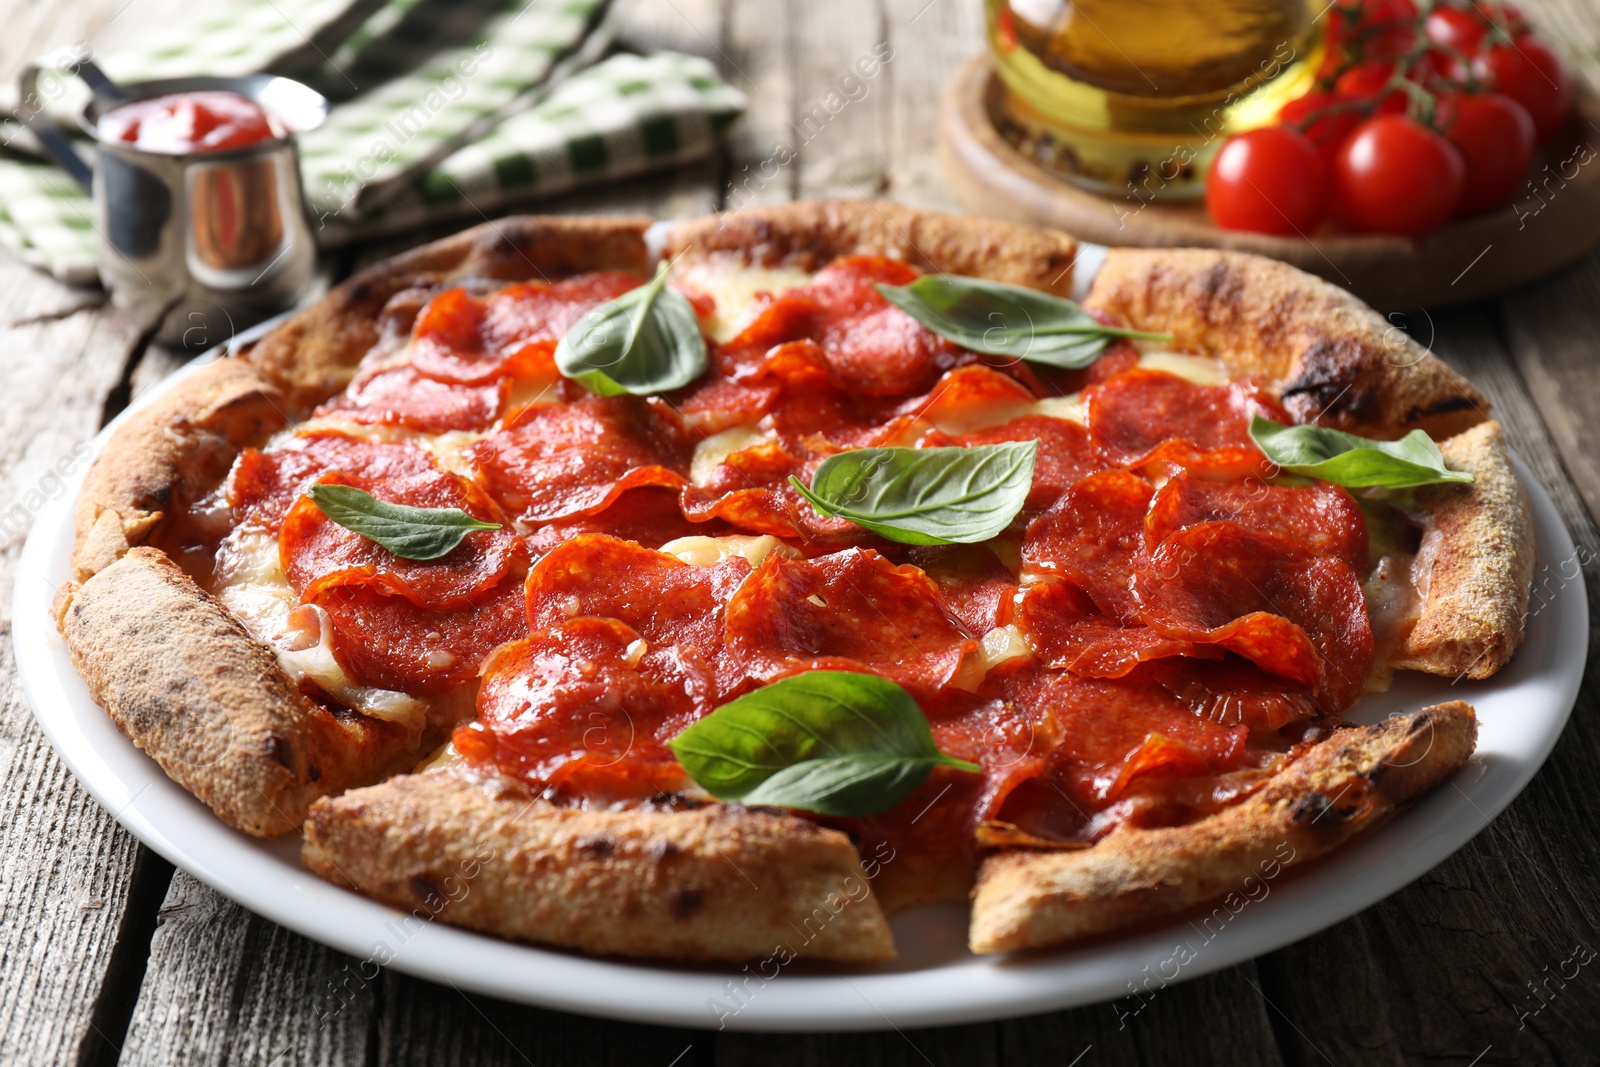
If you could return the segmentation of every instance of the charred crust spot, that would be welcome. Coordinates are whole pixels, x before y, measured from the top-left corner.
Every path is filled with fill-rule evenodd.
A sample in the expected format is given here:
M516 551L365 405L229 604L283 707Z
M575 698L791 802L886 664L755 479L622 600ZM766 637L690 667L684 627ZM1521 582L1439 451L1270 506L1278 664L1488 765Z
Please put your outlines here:
M682 848L673 841L663 839L654 841L649 845L648 852L649 856L658 862L668 861L682 854Z
M292 771L294 762L294 752L293 747L289 741L275 734L269 734L263 743L263 752L269 758L275 761L285 768Z
M406 881L406 887L409 893L431 910L436 911L442 908L446 898L436 875L431 872L418 872L412 874Z
M319 766L312 764L307 768L307 781L314 782L320 781L321 775L321 771Z
M702 909L704 903L702 896L698 891L690 889L682 889L676 891L671 895L669 907L673 915L679 919L688 919Z
M353 280L348 291L349 299L353 302L363 303L377 297L378 293L369 282L361 280Z
M617 843L613 838L603 835L578 837L574 842L574 846L577 851L593 858L604 858L612 856L615 852Z
M1318 821L1331 807L1330 799L1322 792L1311 792L1295 799L1290 810L1291 817L1295 822L1309 825Z
M1424 406L1419 406L1408 409L1406 417L1407 422L1414 422L1429 417L1475 408L1478 406L1470 396L1460 395L1439 400Z

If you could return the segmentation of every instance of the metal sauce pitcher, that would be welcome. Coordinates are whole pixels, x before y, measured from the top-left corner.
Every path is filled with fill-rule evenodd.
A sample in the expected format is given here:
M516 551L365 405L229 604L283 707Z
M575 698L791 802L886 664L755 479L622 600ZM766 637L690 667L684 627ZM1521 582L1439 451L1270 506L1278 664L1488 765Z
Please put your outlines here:
M92 197L99 271L117 306L141 323L158 324L156 339L190 348L210 347L249 325L293 306L313 281L316 250L303 199L294 132L315 128L326 118L327 100L300 82L264 73L240 77L183 77L117 85L80 51L34 60L21 75L22 116L47 153ZM160 154L100 136L98 120L107 110L132 101L203 90L229 91L247 97L275 116L289 132L285 136L218 151ZM41 71L75 72L95 93L79 117L80 129L97 143L97 166L88 165L38 103Z

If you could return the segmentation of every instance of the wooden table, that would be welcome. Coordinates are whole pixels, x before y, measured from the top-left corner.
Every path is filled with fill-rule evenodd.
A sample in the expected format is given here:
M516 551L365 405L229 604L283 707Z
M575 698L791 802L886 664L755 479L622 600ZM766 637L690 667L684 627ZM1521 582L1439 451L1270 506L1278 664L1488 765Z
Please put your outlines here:
M1552 977L1578 946L1600 947L1600 721L1600 679L1592 666L1569 728L1543 771L1511 808L1448 862L1382 904L1282 951L1163 991L1124 1027L1107 1004L992 1024L877 1034L792 1036L720 1034L603 1021L506 1003L389 972L363 982L350 959L243 910L142 847L87 795L50 749L16 685L9 639L0 648L0 1063L497 1064L1009 1064L1466 1065L1600 1063L1600 965L1564 983ZM926 207L953 208L933 161L934 108L941 83L982 40L978 0L653 0L634 8L627 33L634 43L706 54L750 97L749 114L722 155L676 172L536 207L555 212L647 212L666 217L791 198L883 196ZM1501 299L1440 312L1407 311L1412 330L1489 394L1513 441L1552 495L1579 546L1592 603L1600 588L1600 373L1600 252L1557 276ZM49 472L129 402L181 362L91 292L71 290L0 256L0 516L24 516L58 485ZM177 0L3 0L0 70L8 75L29 55L87 36L103 45L183 12ZM887 67L802 146L796 161L765 181L759 166L864 55L886 40L894 51ZM1521 0L1566 52L1600 70L1600 0ZM0 547L0 630L47 622L8 617L19 536ZM431 235L333 256L330 277ZM1540 578L1559 582L1557 561L1546 561Z

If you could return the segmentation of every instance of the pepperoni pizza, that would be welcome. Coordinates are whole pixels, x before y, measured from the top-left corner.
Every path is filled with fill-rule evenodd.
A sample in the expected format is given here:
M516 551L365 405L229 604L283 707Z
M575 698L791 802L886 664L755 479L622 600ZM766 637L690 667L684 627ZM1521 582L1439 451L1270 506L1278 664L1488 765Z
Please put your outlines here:
M1356 728L1340 715L1403 669L1481 679L1500 669L1520 644L1533 563L1531 516L1497 425L1472 386L1341 290L1275 262L1223 251L1110 251L1081 309L1066 300L1076 248L1066 235L877 204L794 204L653 228L648 220L524 218L492 223L366 270L241 354L207 365L122 427L92 468L78 503L73 582L60 593L56 617L81 673L119 727L228 824L262 837L303 830L305 865L337 884L474 929L601 954L738 961L775 952L857 962L894 955L885 915L912 903L971 898L974 952L1036 948L1116 929L1220 896L1264 862L1313 860L1457 772L1474 750L1473 709L1454 701Z

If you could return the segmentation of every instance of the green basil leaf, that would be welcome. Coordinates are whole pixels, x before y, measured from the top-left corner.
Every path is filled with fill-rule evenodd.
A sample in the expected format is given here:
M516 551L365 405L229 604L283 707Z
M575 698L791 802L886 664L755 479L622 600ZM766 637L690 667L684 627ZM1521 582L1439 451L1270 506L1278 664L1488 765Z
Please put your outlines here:
M818 467L809 488L791 475L790 482L819 512L848 520L888 539L902 543L923 545L985 542L1005 529L1021 508L1030 490L1037 451L1036 441L966 447L857 449L830 456Z
M686 386L708 369L707 349L693 307L683 294L666 286L668 264L662 263L652 281L590 311L569 329L557 347L554 359L561 373L600 395L651 395Z
M1351 488L1366 487L1404 488L1441 483L1470 483L1475 479L1472 473L1448 469L1437 446L1423 430L1414 430L1398 441L1378 441L1315 425L1283 425L1257 415L1253 419L1249 431L1252 439L1271 462L1285 470Z
M318 508L332 521L374 542L399 557L415 561L429 561L443 557L455 549L470 530L500 530L502 524L483 522L457 508L421 508L385 502L356 487L338 484L320 484L310 487L309 495Z
M905 799L941 764L977 774L981 766L940 753L922 710L902 687L874 675L843 671L815 670L784 678L727 703L672 738L668 745L690 776L717 799L803 810L825 815L862 817L884 811Z
M924 276L909 285L896 287L879 283L876 288L885 298L933 332L972 351L1075 369L1092 364L1114 338L1131 338L1171 342L1171 336L1102 325L1073 301L1028 288L964 276L938 274Z

